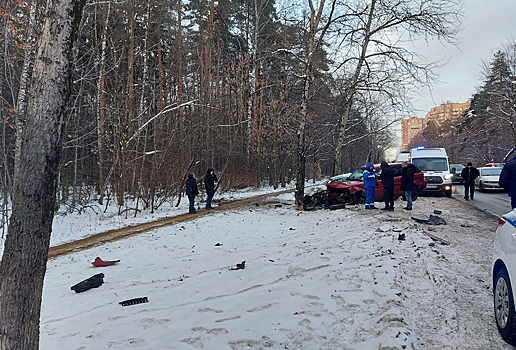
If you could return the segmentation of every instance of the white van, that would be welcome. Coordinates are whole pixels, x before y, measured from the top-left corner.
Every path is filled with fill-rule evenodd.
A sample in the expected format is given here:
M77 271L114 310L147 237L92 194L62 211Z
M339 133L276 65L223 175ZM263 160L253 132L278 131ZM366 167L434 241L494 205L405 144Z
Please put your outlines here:
M447 197L451 197L452 193L452 179L453 175L450 171L447 153L444 148L434 147L417 147L410 150L410 162L424 173L424 177L427 184L424 192L434 193L443 192Z
M410 157L410 151L400 151L397 156L395 162L397 163L408 162Z

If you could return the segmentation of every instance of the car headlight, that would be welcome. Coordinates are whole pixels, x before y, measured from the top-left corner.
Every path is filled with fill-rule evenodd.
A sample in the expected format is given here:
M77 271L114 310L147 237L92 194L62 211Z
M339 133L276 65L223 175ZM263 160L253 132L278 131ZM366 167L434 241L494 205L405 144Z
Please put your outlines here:
M452 179L453 175L452 174L448 174L443 177L448 180L451 179Z

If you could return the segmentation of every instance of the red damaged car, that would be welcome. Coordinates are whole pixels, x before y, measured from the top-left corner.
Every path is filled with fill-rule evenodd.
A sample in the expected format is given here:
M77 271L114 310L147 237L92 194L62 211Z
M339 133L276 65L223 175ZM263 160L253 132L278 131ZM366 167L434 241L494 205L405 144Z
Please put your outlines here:
M363 183L363 172L366 168L362 168L355 171L344 180L337 178L328 182L326 186L328 191L327 195L330 203L344 203L361 204L365 202L365 191ZM405 195L401 189L401 180L402 168L400 163L393 163L388 165L390 165L394 171L395 176L394 179L395 187L394 192L395 198ZM414 176L414 182L416 190L412 192L412 199L416 200L422 190L427 186L422 172L417 172ZM376 201L383 201L383 185L381 180L378 180L376 190ZM378 163L375 167L375 171L378 175L381 174L381 169Z

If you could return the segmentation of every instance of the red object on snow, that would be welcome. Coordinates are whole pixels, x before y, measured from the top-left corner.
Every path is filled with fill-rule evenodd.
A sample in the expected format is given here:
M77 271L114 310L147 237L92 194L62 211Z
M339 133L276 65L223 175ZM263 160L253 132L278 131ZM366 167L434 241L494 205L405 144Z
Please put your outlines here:
M96 258L92 264L93 266L98 267L104 267L113 265L119 262L120 262L120 260L110 261L103 261L100 257L96 257Z

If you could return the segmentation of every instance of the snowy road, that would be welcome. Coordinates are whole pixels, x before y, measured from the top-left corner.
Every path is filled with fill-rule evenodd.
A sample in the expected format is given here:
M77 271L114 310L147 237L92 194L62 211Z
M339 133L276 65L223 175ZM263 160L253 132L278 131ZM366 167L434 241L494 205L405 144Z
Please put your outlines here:
M474 200L470 200L469 204L474 206L478 208L492 213L496 215L501 216L511 210L510 198L505 192L494 190L483 192L475 191L475 196ZM464 200L464 185L456 185L457 188L460 194L454 194L453 196L461 200Z
M354 208L334 211L299 212L293 208L292 194L279 197L284 205L278 207L272 202L221 212L58 258L49 261L44 290L41 331L41 350L72 349L335 349L511 349L498 335L492 313L490 282L490 262L496 221L461 202L444 198L422 198L415 202L413 213L397 209L393 214ZM105 273L105 285L78 295L69 290L71 285L98 272ZM434 231L411 220L409 216L426 217L435 209L441 210L449 225L436 227ZM98 255L105 259L122 259L119 265L96 270L87 263ZM148 296L149 303L124 307L117 304L120 300ZM442 245L429 238L428 233L449 241L451 245ZM245 259L245 270L229 269ZM400 233L405 233L406 240L397 240Z

